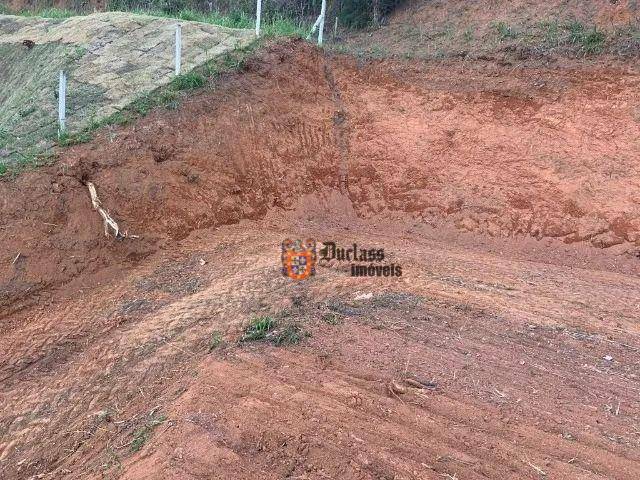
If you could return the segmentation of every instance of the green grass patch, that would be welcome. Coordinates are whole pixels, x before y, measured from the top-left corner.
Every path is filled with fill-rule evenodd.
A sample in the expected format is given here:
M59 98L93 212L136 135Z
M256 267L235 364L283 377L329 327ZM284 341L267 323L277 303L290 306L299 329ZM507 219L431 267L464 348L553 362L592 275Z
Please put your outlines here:
M264 316L253 319L245 329L243 336L241 337L241 341L245 342L248 341L256 341L265 339L270 332L275 328L277 324L276 320L268 316Z
M221 332L217 331L213 331L209 339L208 352L209 353L210 353L221 346L224 342L223 336L222 336Z
M2 163L1 165L0 163L0 176L3 176L8 173L8 169L7 165Z
M494 24L493 26L499 36L501 40L513 39L517 37L518 35L515 29L506 23L501 21Z
M183 9L172 12L167 12L155 9L128 9L119 6L117 2L112 2L108 11L121 12L158 17L205 23L230 28L255 29L255 21L254 17L241 10L232 11L226 14L215 11L206 13L191 9ZM307 35L310 29L310 25L293 19L284 15L271 14L263 17L262 26L262 37L303 37ZM32 17L55 18L63 19L84 14L65 9L51 8L26 10L12 12L6 7L0 6L0 14L11 14Z
M179 91L184 90L189 90L202 87L206 82L205 77L197 72L193 71L188 73L179 75L174 78L171 82L171 87L175 90Z
M57 19L64 19L79 15L75 12L70 10L65 9L53 8L42 8L44 9L28 10L22 10L18 12L11 14L29 17L39 17Z
M586 55L599 53L603 50L606 40L606 36L604 32L598 30L596 26L592 28L586 28L581 22L573 21L565 26L569 33L569 41L573 44L579 46L581 51Z
M270 316L262 316L253 319L245 329L240 341L242 342L259 341L269 341L277 346L281 346L297 344L304 338L310 335L304 330L298 322L286 321L279 321Z
M276 17L263 24L263 35L266 37L289 37L304 38L309 33L310 26L298 23L291 19L286 17Z
M152 418L149 422L141 428L135 431L133 440L131 443L130 448L132 452L138 452L145 444L149 439L155 428L160 425L166 421L166 416L162 415L156 418Z

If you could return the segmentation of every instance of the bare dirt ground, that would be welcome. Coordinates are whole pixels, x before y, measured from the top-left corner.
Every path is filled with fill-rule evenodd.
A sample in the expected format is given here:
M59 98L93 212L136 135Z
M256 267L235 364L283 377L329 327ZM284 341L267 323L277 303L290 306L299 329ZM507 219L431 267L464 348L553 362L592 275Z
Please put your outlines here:
M640 477L640 278L640 128L639 75L633 67L574 69L502 67L484 63L426 64L391 62L360 64L346 58L328 58L312 48L296 42L271 46L241 74L224 77L174 111L156 111L133 126L106 129L94 142L63 151L57 164L0 184L0 471L5 478L151 478L540 479L632 479ZM307 237L385 249L387 261L404 267L397 278L353 278L340 262L321 262L315 277L296 283L280 275L280 242L287 237ZM301 328L302 339L294 345L239 341L249 320L262 314ZM105 207L135 239L106 239L84 183L94 182Z

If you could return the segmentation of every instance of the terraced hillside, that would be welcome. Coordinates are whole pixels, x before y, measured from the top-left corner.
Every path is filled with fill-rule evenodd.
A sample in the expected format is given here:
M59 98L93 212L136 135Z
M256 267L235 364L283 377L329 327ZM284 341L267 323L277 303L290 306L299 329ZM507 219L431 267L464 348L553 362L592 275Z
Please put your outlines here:
M50 147L57 134L57 87L59 70L65 70L68 77L67 124L71 132L77 131L114 113L131 103L134 99L171 81L174 75L174 50L175 20L114 12L60 19L47 19L34 17L0 16L0 103L0 162L6 163L30 157ZM182 72L186 73L209 60L252 41L252 31L233 29L195 22L181 22L183 38Z

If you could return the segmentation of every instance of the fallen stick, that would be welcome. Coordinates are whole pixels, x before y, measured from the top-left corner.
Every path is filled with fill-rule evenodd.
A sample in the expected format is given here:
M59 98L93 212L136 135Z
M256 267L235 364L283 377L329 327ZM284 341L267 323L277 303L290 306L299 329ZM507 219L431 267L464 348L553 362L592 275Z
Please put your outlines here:
M129 235L125 232L121 233L118 225L109 214L106 210L102 208L101 203L97 195L96 189L94 184L90 182L87 182L87 186L89 191L93 208L103 217L105 236L109 236L109 226L114 232L114 236L116 239L127 238L138 238L138 236L133 235Z

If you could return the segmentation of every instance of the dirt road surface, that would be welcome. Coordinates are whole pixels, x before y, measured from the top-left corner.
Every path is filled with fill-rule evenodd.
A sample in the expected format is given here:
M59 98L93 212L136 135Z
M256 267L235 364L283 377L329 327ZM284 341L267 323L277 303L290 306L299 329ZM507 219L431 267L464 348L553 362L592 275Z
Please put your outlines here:
M485 63L425 65L386 62L362 65L344 58L327 58L309 46L294 42L275 45L247 63L244 73L225 76L174 111L157 111L132 126L106 129L94 142L63 151L57 164L0 184L0 470L2 478L479 479L640 479L640 213L640 129L639 76L632 68L573 70L498 67ZM280 244L285 238L307 238L385 250L385 263L402 266L400 278L352 278L348 262L321 261L314 277L297 283L281 275ZM268 316L296 335L293 342L242 341L252 319ZM108 239L87 195L86 181L94 182L104 206L133 238Z

